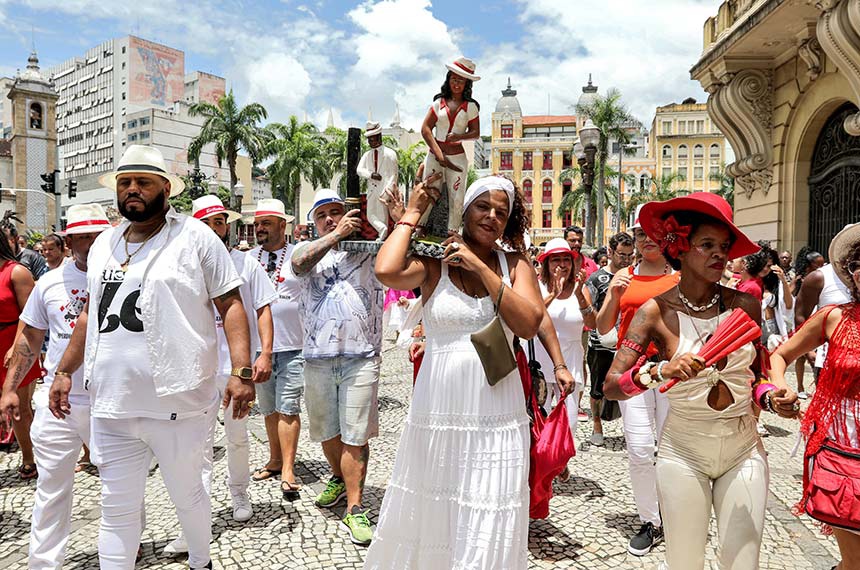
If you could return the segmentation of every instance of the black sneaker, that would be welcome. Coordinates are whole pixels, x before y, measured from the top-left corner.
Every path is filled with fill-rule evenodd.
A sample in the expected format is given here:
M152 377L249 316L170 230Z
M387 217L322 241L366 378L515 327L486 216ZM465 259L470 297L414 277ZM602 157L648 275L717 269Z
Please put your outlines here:
M648 522L642 525L638 533L632 537L628 545L628 552L637 556L643 556L649 553L652 548L663 539L663 531L661 527L655 527L652 523Z

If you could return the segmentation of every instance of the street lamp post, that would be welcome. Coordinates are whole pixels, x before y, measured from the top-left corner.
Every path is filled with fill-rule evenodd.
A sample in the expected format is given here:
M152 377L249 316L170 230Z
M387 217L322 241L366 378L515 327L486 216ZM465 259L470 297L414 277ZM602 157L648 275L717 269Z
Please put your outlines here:
M585 158L586 167L589 172L589 184L584 184L590 196L593 185L593 179L595 164L595 157L600 136L600 132L589 117L580 131L580 140ZM603 235L603 212L604 208L603 191L603 176L598 173L597 222L597 230L599 233L596 240L596 245L602 245ZM587 211L587 215L590 221L591 213Z
M241 213L241 206L245 188L241 181L237 181L237 183L233 186L231 194L231 202L230 206L233 211ZM231 244L234 245L238 243L238 224L234 224L231 228Z

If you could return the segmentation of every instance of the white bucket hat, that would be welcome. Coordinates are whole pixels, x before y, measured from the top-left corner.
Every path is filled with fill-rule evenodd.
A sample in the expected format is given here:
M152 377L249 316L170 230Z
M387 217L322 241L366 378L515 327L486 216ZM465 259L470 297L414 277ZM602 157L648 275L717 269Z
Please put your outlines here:
M201 220L219 214L226 214L227 218L226 223L229 224L240 219L241 215L236 212L228 210L224 207L220 199L216 195L208 194L192 201L192 216L197 219Z
M275 199L263 199L258 202L254 213L254 217L273 216L281 218L288 222L291 221L285 212L285 205L281 200Z
M67 222L65 231L61 235L70 235L101 232L112 227L102 206L93 202L92 204L83 204L73 205L69 207L66 213Z
M480 80L480 76L475 75L476 65L471 59L464 57L459 57L451 63L446 64L447 69L464 78L472 81L476 81Z
M116 183L118 175L131 173L144 174L154 174L167 179L170 183L170 197L176 196L184 190L185 184L180 177L168 171L161 151L155 147L143 145L132 145L127 148L119 162L117 170L101 176L98 181L106 187L116 190Z
M372 136L378 135L382 133L382 128L379 122L371 121L367 121L365 129L365 134L364 132L366 138L370 138Z
M319 207L331 203L337 203L344 204L345 202L335 190L325 188L317 191L314 196L314 203L308 214L308 221L313 221L315 210Z

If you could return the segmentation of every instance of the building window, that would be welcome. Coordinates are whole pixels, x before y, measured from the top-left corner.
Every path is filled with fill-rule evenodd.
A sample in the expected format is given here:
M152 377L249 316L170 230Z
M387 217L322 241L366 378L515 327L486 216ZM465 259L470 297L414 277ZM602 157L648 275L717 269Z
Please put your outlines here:
M662 148L662 158L665 160L671 160L673 155L672 147L669 145L664 145Z
M681 160L686 160L688 157L688 148L687 146L682 144L678 148L678 159Z
M693 155L695 159L702 159L704 156L704 150L703 145L698 144L694 146Z
M572 216L570 211L566 211L563 216L563 222L562 224L564 227L568 227L572 225Z
M679 121L678 126L678 134L686 134L687 129L686 128L686 121Z
M720 166L718 165L711 165L709 169L709 175L712 177L719 177L720 175Z
M121 70L122 69L124 70L126 67L126 63L124 62L122 62L121 66Z
M704 120L700 120L696 121L696 133L701 134L704 132Z
M133 119L128 121L127 125L129 129L132 129L137 127L137 120L135 119Z
M500 170L513 170L512 157L512 151L500 152Z
M42 105L35 102L30 105L29 128L32 129L37 129L41 130L43 127L43 114Z
M127 47L123 46L121 51L124 55L126 52L126 48Z
M562 169L567 169L572 167L572 153L569 151L563 151L562 155L563 159Z
M703 178L703 167L699 166L695 166L697 167L694 167L694 180L702 180Z
M148 131L141 131L139 137L141 140L148 139L149 139L150 135L150 132Z
M502 125L501 128L501 138L513 138L513 125L508 124L506 125Z
M542 168L545 170L552 170L553 166L552 165L552 159L553 155L552 151L543 151L543 164Z
M552 196L553 182L549 179L545 179L542 184L542 203L552 203Z
M522 186L524 196L524 200L527 204L531 204L533 201L533 192L532 194L533 186L533 181L528 179L523 181Z
M672 168L669 166L663 166L661 176L665 178L672 176Z
M709 151L709 155L711 160L719 160L721 155L720 148L718 144L711 144Z
M640 191L647 191L650 187L650 176L647 174L643 174L639 180L639 187Z
M126 100L126 93L124 92L122 92L121 97L122 100Z
M533 170L533 153L529 151L523 153L523 170Z
M563 188L563 196L572 191L572 180L570 179L565 179L562 186Z
M552 210L544 209L542 212L542 228L548 228L552 227Z
M140 117L139 123L141 126L148 125L150 121L148 117L142 117L141 119Z
M135 142L137 139L137 134L135 133L128 135L128 141L131 142Z
M662 124L662 134L665 135L672 135L672 121L663 121Z

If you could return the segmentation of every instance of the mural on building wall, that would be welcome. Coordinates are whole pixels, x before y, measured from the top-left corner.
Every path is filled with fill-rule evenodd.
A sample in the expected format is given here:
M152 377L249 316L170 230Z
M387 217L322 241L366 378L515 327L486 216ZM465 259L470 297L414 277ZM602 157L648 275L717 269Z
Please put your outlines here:
M199 72L198 78L198 84L199 102L208 102L213 104L217 104L220 98L225 95L226 90L225 79L217 76Z
M129 42L130 75L129 84L129 103L135 105L167 107L184 96L184 53L159 44L132 37Z

